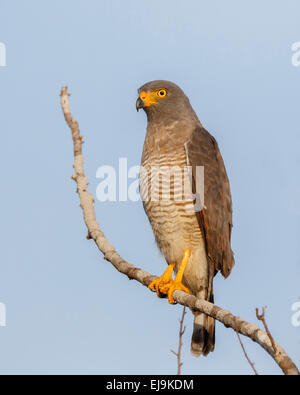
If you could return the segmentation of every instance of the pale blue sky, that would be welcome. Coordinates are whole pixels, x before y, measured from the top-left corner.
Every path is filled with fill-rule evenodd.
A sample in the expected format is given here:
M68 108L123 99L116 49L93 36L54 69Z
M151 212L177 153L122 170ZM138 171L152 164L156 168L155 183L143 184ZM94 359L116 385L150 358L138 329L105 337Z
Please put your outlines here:
M93 242L87 240L72 174L72 145L69 131L63 119L59 103L59 89L67 83L71 94L71 106L85 139L84 151L86 171L90 182L90 192L95 193L97 185L96 170L100 165L117 165L119 157L127 157L129 166L139 164L146 125L145 114L135 112L136 89L148 80L167 79L176 82L184 89L204 126L217 138L225 161L232 188L234 215L233 245L237 265L226 282L219 275L215 281L215 299L217 304L248 320L255 322L255 307L268 305L267 320L274 336L300 367L300 329L291 325L291 306L299 297L300 259L299 102L300 67L292 67L291 44L300 40L299 1L220 1L128 0L76 1L0 0L0 42L6 43L8 67L0 67L2 202L1 206L0 299L7 306L7 328L0 327L0 373L15 373L176 374L176 359L169 349L177 347L178 319L181 313L181 306L171 306L137 283L128 280L102 259ZM95 203L98 220L107 237L125 259L154 274L160 274L166 266L155 245L150 227L140 202ZM196 359L189 354L192 318L191 312L186 317L187 330L184 337L183 374L252 373L234 333L218 324L215 351L206 358ZM280 373L273 360L251 341L244 339L245 346L259 373Z

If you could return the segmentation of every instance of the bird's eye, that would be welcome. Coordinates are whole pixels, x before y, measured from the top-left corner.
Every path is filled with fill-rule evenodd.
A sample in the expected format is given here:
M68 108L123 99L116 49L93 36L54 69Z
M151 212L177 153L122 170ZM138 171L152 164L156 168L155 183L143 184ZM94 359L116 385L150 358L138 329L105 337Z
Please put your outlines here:
M167 96L167 92L166 89L159 89L157 92L157 96L161 98L163 98Z

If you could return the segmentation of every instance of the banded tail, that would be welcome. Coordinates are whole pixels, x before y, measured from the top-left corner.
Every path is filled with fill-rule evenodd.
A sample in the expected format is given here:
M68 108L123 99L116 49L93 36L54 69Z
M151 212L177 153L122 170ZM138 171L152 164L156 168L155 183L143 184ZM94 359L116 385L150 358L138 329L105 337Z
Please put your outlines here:
M206 315L202 313L197 312L193 312L194 316L194 326L192 338L191 343L191 348L190 350L192 354L197 357L201 355L206 356L214 350L215 342L215 319ZM210 302L214 303L213 302L213 293L210 298Z

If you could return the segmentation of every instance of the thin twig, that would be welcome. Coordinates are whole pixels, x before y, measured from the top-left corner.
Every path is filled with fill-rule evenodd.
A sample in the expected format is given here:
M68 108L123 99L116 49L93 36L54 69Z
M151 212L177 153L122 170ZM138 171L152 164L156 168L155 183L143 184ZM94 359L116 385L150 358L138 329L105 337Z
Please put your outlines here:
M127 262L116 252L114 247L109 242L101 230L96 220L95 212L93 204L94 202L93 196L88 192L88 181L85 175L83 164L84 160L82 153L82 139L80 135L78 124L71 115L68 101L69 95L66 86L61 90L61 105L66 120L71 130L74 149L74 167L75 173L72 177L77 184L77 193L78 193L85 223L87 227L89 236L96 244L99 249L104 255L104 259L108 261L120 272L128 276L129 279L134 279L147 287L156 277L139 268ZM285 374L290 375L298 375L299 373L296 366L280 345L276 343L277 354L274 351L269 336L256 325L249 323L212 303L206 301L195 297L182 291L176 290L173 294L174 300L181 305L188 307L194 311L198 311L212 317L241 334L250 338L264 348L280 367Z
M262 321L263 324L266 332L271 342L273 349L276 355L277 351L277 348L274 340L269 330L265 320L265 315L266 307L263 307L262 310L262 314L259 314L259 311L257 307L256 310L256 316L258 320Z
M253 370L256 376L257 374L258 376L258 373L253 362L250 359L246 351L239 334L240 333L236 332L238 339L242 348L244 354L248 362Z
M183 364L181 361L181 352L183 343L182 342L182 338L185 331L186 327L183 327L184 319L186 312L186 308L184 305L181 318L179 321L180 325L179 334L179 341L177 354L175 351L171 350L171 351L177 358L177 375L180 375L181 373L181 368Z

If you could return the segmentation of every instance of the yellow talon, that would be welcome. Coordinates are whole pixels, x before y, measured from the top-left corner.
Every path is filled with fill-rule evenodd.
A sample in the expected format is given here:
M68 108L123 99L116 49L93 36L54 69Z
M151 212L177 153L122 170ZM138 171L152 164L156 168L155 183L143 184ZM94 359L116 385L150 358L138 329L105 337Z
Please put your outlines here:
M175 290L179 290L183 291L187 293L191 293L190 292L187 287L185 287L182 283L182 279L184 272L185 269L191 254L190 250L185 250L184 252L184 256L181 263L177 274L174 281L173 282L169 288L168 295L168 300L170 304L174 304L176 302L175 301L172 295Z
M168 292L168 300L170 304L174 304L175 302L175 301L172 295L175 290L180 290L187 293L190 293L189 289L186 287L180 282L178 282L174 281L170 288Z
M161 277L151 282L148 288L153 291L156 291L158 297L162 297L165 295L167 295L170 288L173 283L172 274L174 267L174 263L171 263Z

